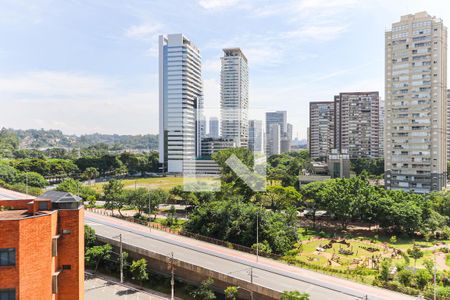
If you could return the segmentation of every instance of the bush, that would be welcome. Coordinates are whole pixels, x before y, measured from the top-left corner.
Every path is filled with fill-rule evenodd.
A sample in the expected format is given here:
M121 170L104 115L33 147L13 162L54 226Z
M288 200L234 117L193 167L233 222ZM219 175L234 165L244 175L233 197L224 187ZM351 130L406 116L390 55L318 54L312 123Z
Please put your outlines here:
M396 276L398 280L402 285L406 286L410 286L414 275L410 270L404 269L400 271L399 271Z
M280 300L308 300L310 299L308 294L306 293L302 293L298 291L284 291L281 296Z

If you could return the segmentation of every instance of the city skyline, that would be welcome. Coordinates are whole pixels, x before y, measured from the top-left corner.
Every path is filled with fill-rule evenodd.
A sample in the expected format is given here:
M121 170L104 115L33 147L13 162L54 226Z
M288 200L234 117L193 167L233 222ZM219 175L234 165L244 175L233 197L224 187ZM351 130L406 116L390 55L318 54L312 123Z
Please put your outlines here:
M383 95L384 67L384 31L398 16L424 10L447 21L450 14L443 4L436 1L423 4L412 1L390 4L386 1L367 3L362 7L355 1L288 1L275 5L267 1L260 3L236 1L194 1L168 4L161 2L152 5L151 11L144 2L136 1L123 7L99 1L95 4L77 3L54 4L55 9L50 9L50 3L45 1L33 7L20 2L9 3L1 13L3 24L1 31L7 38L0 48L0 89L2 108L2 127L60 129L64 132L79 134L96 132L127 134L156 134L158 130L157 35L181 32L193 40L202 51L205 103L219 107L220 91L220 61L221 49L227 47L240 47L248 57L251 83L249 94L250 110L287 110L294 128L293 137L305 138L308 124L308 102L320 100L332 100L332 96L339 91L352 91L374 90ZM189 14L176 20L171 17L170 9L179 5ZM217 31L231 15L236 17L235 23L227 30ZM375 13L389 6L389 10L376 18L370 18ZM109 17L102 26L93 26L101 18ZM358 48L347 49L350 42L358 42ZM240 23L245 24L246 31L238 30ZM74 29L68 23L83 24ZM198 18L199 22L188 22L194 17ZM212 23L208 28L201 24ZM20 10L21 18L15 18Z

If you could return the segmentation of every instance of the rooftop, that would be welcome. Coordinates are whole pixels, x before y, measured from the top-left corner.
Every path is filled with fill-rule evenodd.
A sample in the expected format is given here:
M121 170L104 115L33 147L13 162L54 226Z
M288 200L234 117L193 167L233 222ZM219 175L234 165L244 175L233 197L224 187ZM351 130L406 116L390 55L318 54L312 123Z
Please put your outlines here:
M35 196L29 195L22 193L5 189L0 187L0 200L32 200L36 198Z
M15 220L22 219L34 216L42 215L46 215L49 213L46 211L41 211L37 213L34 215L30 213L26 210L18 210L14 209L12 210L8 210L0 211L0 221L7 220Z
M67 192L57 191L55 191L51 190L53 191L48 191L46 192L42 195L36 199L40 199L51 200L52 203L58 203L77 202L81 202L82 200L81 198L77 196Z

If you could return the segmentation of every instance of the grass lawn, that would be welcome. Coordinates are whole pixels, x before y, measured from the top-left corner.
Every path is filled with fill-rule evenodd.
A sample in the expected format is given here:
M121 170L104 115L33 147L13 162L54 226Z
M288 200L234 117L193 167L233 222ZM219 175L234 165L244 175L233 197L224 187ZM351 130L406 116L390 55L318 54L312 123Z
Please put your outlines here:
M181 177L167 176L168 177L145 178L126 179L122 180L122 182L126 189L131 189L138 188L142 187L152 189L156 189L160 188L167 191L176 186L181 185L188 183L195 182L193 178L185 178ZM96 183L90 186L101 194L102 188L106 182L102 182L100 183ZM208 177L207 177L197 179L202 182L218 182L218 178Z
M423 252L423 257L414 262L414 259L410 258L408 265L411 267L424 268L424 261L429 259L434 261L434 254L431 248L438 243L450 244L449 240L439 240L433 241L415 240L411 238L403 237L397 237L397 243L389 243L390 237L388 236L373 237L357 236L352 235L347 237L346 240L351 243L350 247L337 243L333 244L333 247L322 252L316 251L318 247L326 245L333 235L331 234L310 229L301 228L298 230L300 239L302 243L302 251L295 260L311 265L330 267L336 271L356 268L355 259L362 260L370 258L373 255L377 256L380 255L390 257L389 253L392 253L392 249L397 249L405 253L415 245L420 247ZM339 248L348 249L354 252L352 255L339 254ZM340 263L333 262L331 266L329 266L329 260L334 256L339 256ZM404 263L404 260L400 255L393 260L393 263ZM378 251L370 252L361 247L369 247L381 249ZM450 253L446 258L446 264L450 267ZM384 245L387 245L391 250L386 252ZM436 247L438 249L445 246L444 245ZM318 236L323 238L317 241Z

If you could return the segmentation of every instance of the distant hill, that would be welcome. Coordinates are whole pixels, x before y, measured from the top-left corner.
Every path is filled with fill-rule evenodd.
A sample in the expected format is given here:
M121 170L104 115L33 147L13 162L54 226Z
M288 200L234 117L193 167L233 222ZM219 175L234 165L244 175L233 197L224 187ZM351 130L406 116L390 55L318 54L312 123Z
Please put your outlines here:
M124 149L129 149L156 150L158 147L158 135L128 135L106 134L101 134L97 133L78 136L74 135L67 135L58 130L30 129L26 130L6 129L4 128L0 130L4 133L14 134L18 138L20 147L22 149L35 149L58 148L87 148L87 147L99 144L105 144L117 150Z

